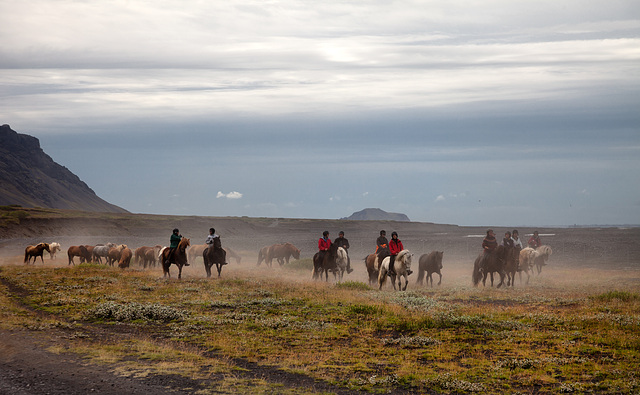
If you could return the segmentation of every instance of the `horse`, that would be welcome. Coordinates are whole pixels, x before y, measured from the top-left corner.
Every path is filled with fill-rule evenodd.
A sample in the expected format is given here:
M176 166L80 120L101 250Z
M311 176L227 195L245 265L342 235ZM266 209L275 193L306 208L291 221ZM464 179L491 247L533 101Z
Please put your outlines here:
M191 245L187 251L187 257L190 262L194 263L197 257L202 257L203 252L208 246L205 244L199 244L197 245Z
M121 252L120 258L118 263L118 267L122 269L130 267L129 266L130 262L133 255L132 251L125 245Z
M115 262L119 262L121 255L121 251L127 246L122 244L115 247L110 248L108 251L107 259L107 263L111 266L113 266Z
M398 290L406 290L408 283L408 270L410 270L412 261L412 255L409 250L404 249L396 257L394 263L395 275L392 275L392 284L395 291L396 289L395 281L398 280ZM378 277L379 291L385 283L388 275L390 264L390 255L389 257L385 257L380 266ZM405 280L404 288L401 286L403 276Z
M211 268L215 263L219 278L221 274L222 266L227 264L226 259L226 252L224 248L222 248L220 238L215 238L212 246L208 246L202 253L205 269L207 274L207 278L211 278Z
M33 257L33 263L35 264L37 257L40 257L43 264L44 264L43 257L43 251L45 250L51 252L49 243L40 243L35 246L30 245L25 248L25 252L24 263L29 264L31 260L31 257Z
M320 252L316 253L313 258L314 267L312 275L312 279L321 279L323 271L325 274L325 279L328 283L328 272L333 272L335 280L340 281L342 280L345 269L346 271L348 255L345 249L336 245L338 244L332 244L325 253L321 260L320 256Z
M267 254L266 261L270 267L274 257L278 262L281 267L286 263L287 265L291 256L295 259L300 259L300 250L292 244L287 242L283 244L275 244L269 247Z
M80 263L87 262L91 261L91 255L83 244L79 246L70 246L67 252L69 263L67 264L71 265L71 264L75 265L73 258L76 256L80 257Z
M155 266L157 253L156 250L162 247L158 246L152 247L146 246L141 246L134 251L135 258L134 262L139 265L140 263L145 268L152 265Z
M101 258L104 257L106 262L105 263L108 261L108 253L111 248L115 247L115 243L107 243L107 245L99 244L94 247L93 251L93 255L92 259L98 263L102 263L102 262Z
M49 249L50 256L52 260L54 259L57 252L61 250L61 245L57 242L51 242L53 243L49 243L50 251Z
M507 247L507 251L505 261L505 271L507 278L507 286L514 286L515 280L515 276L516 272L520 272L520 276L522 271L519 267L519 256L521 249L518 245L517 247Z
M538 276L542 270L542 266L545 266L547 261L552 253L551 247L547 245L541 245L535 250L536 254L534 261L534 263L537 269Z
M223 247L223 248L228 256L235 259L237 264L240 264L241 262L241 256L235 251L230 248L226 247ZM295 259L299 259L299 257Z
M172 261L169 260L169 256L170 248L164 248L161 252L161 260L163 268L163 277L170 277L170 273L169 269L171 264L175 264L179 269L178 279L181 279L181 274L183 266L188 263L186 250L190 245L190 239L183 237L175 250L173 254Z
M390 255L390 252L388 248L381 248L375 253L367 255L364 259L368 274L369 278L369 284L370 286L377 282L378 278L380 264L384 258Z
M441 285L442 276L441 272L442 266L443 251L431 251L430 253L421 255L419 259L419 267L417 283L418 284L422 285L425 272L426 272L426 278L428 285L430 280L431 287L433 287L433 281L432 274L437 273L440 277L439 281L437 285Z
M498 289L503 285L505 276L505 267L507 250L505 246L500 245L492 251L487 252L483 251L479 254L474 263L474 268L472 278L474 286L477 286L482 278L483 286L486 286L486 279L488 274L491 274L491 285L493 288L494 278L494 273L497 272L500 276L500 282L497 286Z
M259 250L257 264L256 266L260 266L261 262L264 261L266 265L267 263L267 257L270 246L264 246Z

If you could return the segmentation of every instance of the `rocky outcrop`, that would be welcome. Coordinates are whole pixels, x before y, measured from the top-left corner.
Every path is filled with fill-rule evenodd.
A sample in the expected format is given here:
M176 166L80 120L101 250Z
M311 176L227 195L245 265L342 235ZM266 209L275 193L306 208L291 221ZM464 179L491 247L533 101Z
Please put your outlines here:
M350 216L342 219L353 220L371 220L394 221L398 221L409 222L410 220L405 214L397 213L390 213L385 211L378 208L368 208L354 213Z

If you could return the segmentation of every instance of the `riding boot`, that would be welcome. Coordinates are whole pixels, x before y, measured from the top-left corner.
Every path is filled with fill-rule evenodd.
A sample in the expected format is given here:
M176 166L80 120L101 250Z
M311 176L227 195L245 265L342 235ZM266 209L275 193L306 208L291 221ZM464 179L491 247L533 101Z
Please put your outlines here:
M412 270L408 269L407 270L407 275L410 275L414 272Z
M389 271L387 273L388 276L395 276L396 274L395 269L394 271L393 263L391 263L390 266Z
M186 263L185 261L184 266L190 266L190 265L187 261Z

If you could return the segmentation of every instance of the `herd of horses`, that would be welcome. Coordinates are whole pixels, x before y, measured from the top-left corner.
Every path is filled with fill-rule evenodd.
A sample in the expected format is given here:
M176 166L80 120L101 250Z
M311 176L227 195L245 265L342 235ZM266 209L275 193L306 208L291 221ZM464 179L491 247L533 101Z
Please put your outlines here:
M190 239L183 237L178 246L171 254L170 248L157 245L152 247L144 246L132 251L125 245L108 244L70 246L67 251L69 265L75 264L74 258L78 256L80 263L89 262L106 263L112 266L117 263L120 268L128 268L133 257L136 264L145 267L155 267L161 261L164 277L170 277L170 266L174 263L178 268L178 278L181 278L182 268L202 256L207 276L211 278L211 269L215 264L219 278L228 257L234 258L239 265L242 257L231 249L222 247L218 237L212 246L202 245L190 245ZM499 289L506 282L507 286L514 286L516 273L519 273L521 284L523 271L527 276L526 283L529 284L530 274L540 273L552 253L551 246L543 245L536 249L528 247L523 249L501 246L490 252L481 252L474 261L472 277L473 286L478 286L481 280L484 287L489 276L493 288L495 274L500 275ZM377 284L379 289L383 288L389 276L394 289L406 290L411 267L413 254L408 250L401 251L395 258L394 271L390 273L390 254L388 248L382 248L375 253L367 255L364 259L368 275L369 285ZM324 254L316 253L313 257L312 278L329 280L329 272L333 273L334 281L342 281L347 268L348 256L346 249L333 244ZM259 250L257 267L263 262L271 268L274 259L282 266L289 263L290 258L300 259L300 250L290 243L283 243L263 247ZM419 256L417 282L421 286L424 280L433 287L433 274L439 274L438 286L442 283L443 251L433 251ZM61 248L60 243L54 242L25 247L24 264L35 263L38 256L44 265L43 255L45 251L49 253L52 259Z

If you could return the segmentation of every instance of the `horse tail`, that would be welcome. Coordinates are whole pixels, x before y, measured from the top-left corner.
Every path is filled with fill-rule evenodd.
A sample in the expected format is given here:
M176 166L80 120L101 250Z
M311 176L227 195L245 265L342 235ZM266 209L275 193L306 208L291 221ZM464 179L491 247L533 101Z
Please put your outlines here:
M22 263L27 263L27 260L29 256L28 247L25 249L25 253L24 262Z
M480 262L482 258L482 255L478 256L475 261L472 276L473 285L477 287L482 277L482 274L480 268Z

